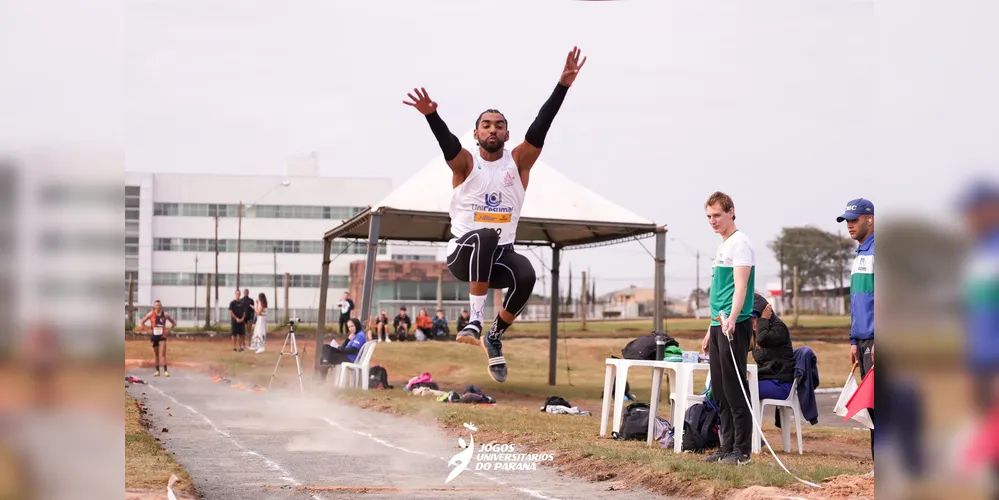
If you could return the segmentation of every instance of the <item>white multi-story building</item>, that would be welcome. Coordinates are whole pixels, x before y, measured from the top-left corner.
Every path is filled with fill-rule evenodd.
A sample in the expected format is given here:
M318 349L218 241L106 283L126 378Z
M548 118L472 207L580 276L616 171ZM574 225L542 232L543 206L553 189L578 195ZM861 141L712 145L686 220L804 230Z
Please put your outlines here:
M159 299L181 325L205 324L206 291L210 294L212 323L217 322L216 309L221 314L223 327L228 324L228 306L237 289L249 289L252 299L265 292L272 312L276 309L283 316L287 305L291 315L309 323L317 320L323 233L391 193L391 179L318 177L314 154L288 163L285 176L193 174L162 174L126 172L125 185L125 299L127 305L129 281L134 280L133 304L138 310L136 321ZM329 285L330 299L329 322L337 319L336 302L348 288L349 262L365 258L366 241L335 241L331 257ZM439 252L435 247L380 245L378 259L435 260ZM288 301L285 305L284 275L289 277ZM244 217L237 216L242 203ZM216 258L218 299L216 304ZM206 286L211 275L212 285Z

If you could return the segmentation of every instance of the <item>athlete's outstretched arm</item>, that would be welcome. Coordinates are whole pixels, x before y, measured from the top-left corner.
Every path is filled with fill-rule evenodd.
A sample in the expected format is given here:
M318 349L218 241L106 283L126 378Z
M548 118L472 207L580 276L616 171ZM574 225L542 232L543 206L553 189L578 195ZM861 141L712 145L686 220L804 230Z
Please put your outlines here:
M552 94L542 107L525 134L525 141L514 149L512 153L520 171L526 187L526 180L523 175L530 170L540 155L548 131L560 107L569 88L586 61L586 56L580 61L581 51L575 46L568 54L560 79Z
M462 148L459 140L449 129L437 112L437 103L431 100L426 90L422 89L414 89L413 93L407 94L411 101L403 101L404 104L414 107L424 114L444 154L445 160L454 174L454 180L458 183L463 182L469 172L472 162L471 154L466 150Z

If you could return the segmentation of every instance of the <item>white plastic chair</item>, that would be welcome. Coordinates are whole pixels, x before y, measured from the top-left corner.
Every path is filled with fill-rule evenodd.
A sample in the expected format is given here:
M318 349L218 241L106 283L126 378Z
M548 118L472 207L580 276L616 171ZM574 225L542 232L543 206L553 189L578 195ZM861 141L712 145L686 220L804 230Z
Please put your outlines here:
M786 400L768 399L762 400L760 404L760 413L757 417L759 422L762 424L763 414L768 405L775 407L775 411L781 411L780 416L783 448L786 453L791 452L791 447L790 434L791 428L789 419L793 416L797 439L798 454L803 454L801 422L803 418L802 413L797 395L797 385L800 380L796 377L791 387L789 396Z
M369 386L369 376L370 362L377 343L372 341L367 341L361 348L353 363L342 363L338 365L337 378L337 386L341 388L346 387L346 380L347 372L350 371L351 381L350 386L355 388L359 386L364 390L367 390Z

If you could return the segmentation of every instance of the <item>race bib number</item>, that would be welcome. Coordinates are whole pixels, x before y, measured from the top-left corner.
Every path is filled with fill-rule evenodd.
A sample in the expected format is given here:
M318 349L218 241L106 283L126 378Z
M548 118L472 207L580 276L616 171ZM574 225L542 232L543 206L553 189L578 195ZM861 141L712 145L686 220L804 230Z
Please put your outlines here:
M158 336L162 335L164 331L163 327L154 327L153 330L153 334L157 336Z
M506 224L511 222L511 213L503 213L481 212L477 211L474 215L474 220L475 222L491 224Z

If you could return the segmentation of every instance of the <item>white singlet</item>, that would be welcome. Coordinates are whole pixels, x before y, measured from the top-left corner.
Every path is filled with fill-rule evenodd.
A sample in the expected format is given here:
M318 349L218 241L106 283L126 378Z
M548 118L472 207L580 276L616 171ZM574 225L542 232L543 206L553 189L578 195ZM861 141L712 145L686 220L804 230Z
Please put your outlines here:
M515 242L518 222L525 197L525 190L510 150L504 149L502 158L495 161L488 161L481 158L479 147L470 152L473 159L473 168L463 183L454 188L450 207L451 229L454 238L449 241L447 253L451 254L456 247L456 238L476 229L488 228L496 231L499 235L499 245L511 244Z

